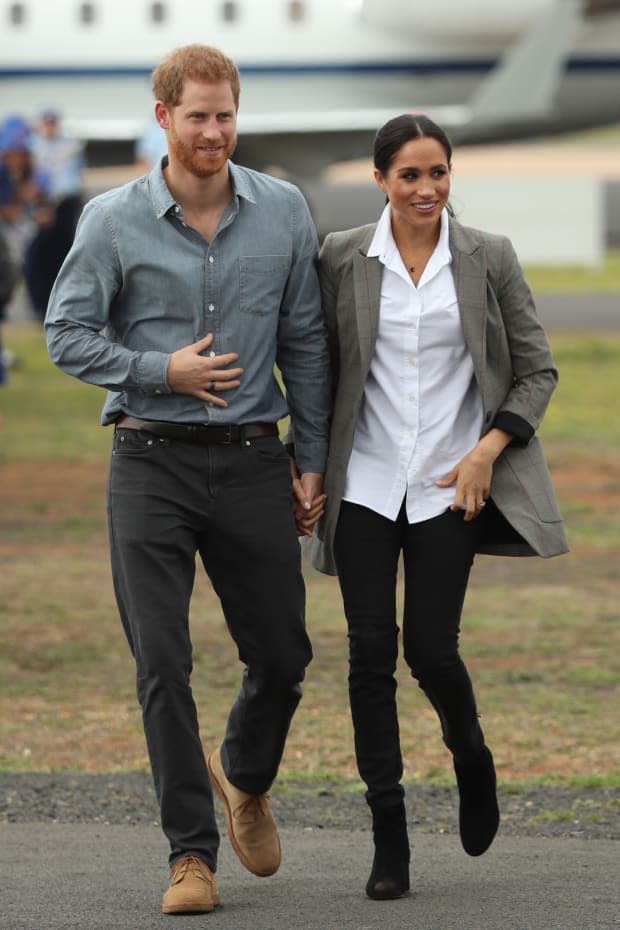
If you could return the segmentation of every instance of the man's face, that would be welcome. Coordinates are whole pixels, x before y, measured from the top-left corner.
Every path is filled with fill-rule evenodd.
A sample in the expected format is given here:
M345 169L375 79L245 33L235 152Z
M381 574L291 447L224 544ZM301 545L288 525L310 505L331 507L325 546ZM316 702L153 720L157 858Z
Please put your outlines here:
M224 169L236 146L237 138L237 112L231 87L228 82L210 83L188 78L185 82L180 103L174 107L168 108L159 100L156 106L156 115L161 126L167 130L169 154L171 163L177 162L196 177L205 178L215 175Z

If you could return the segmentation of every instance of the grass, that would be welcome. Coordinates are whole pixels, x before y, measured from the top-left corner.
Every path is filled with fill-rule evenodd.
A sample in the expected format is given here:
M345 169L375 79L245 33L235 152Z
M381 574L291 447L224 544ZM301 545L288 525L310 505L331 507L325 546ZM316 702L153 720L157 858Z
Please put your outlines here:
M5 328L5 342L21 360L0 396L0 474L2 479L0 614L0 769L107 771L146 768L147 762L134 690L134 665L121 633L110 583L105 528L104 493L110 432L97 426L103 394L56 371L47 360L40 329L14 326ZM518 791L531 783L612 786L620 785L620 746L617 712L620 675L618 554L620 550L620 420L616 399L620 385L620 334L550 334L562 380L541 431L568 526L572 553L556 560L478 558L466 604L462 649L476 685L483 721L503 781ZM356 781L346 686L346 635L336 580L307 569L308 622L315 652L300 710L295 717L282 767L282 786L321 778L345 786ZM210 585L199 570L191 617L195 655L194 689L205 745L220 740L242 671ZM451 785L453 778L434 714L401 663L399 671L402 742L407 780Z
M583 266L549 266L539 265L525 268L526 276L531 287L535 293L546 293L561 294L580 293L587 295L598 293L620 293L620 251L613 250L607 253L602 267L598 268Z

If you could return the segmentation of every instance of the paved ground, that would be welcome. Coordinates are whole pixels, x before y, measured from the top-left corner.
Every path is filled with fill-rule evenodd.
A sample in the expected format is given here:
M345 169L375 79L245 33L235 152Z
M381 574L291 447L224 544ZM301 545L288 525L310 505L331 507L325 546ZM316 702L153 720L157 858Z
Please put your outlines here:
M296 930L301 927L316 930L610 930L620 927L620 899L617 880L618 842L566 839L499 837L487 855L473 860L464 854L455 836L420 835L414 841L411 896L394 902L371 902L362 894L371 858L370 833L361 831L282 829L283 864L278 874L271 879L258 879L241 868L224 836L218 874L222 906L210 915L166 917L160 913L160 898L166 884L165 843L157 826L116 826L35 823L26 825L2 824L0 848L0 926L6 930L153 930L165 926L180 930L205 926L216 930Z
M620 294L601 294L549 295L535 295L538 312L543 325L548 329L599 330L615 330L620 328Z
M616 293L598 293L600 294L542 295L535 295L537 308L543 325L549 329L614 330L620 328L620 295ZM30 322L34 319L30 310L22 295L18 294L10 306L7 316L9 321L17 323Z

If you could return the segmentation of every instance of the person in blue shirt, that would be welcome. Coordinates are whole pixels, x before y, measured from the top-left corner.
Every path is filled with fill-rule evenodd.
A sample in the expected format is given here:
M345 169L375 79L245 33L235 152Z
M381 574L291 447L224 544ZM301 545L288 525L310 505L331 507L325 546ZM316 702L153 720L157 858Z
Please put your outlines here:
M164 913L209 912L220 903L215 876L219 840L211 785L223 799L229 837L243 865L259 876L273 875L280 863L280 843L266 795L276 775L312 648L305 627L305 600L298 535L309 535L322 510L330 399L328 350L317 275L317 236L305 201L295 186L233 164L240 79L235 64L217 49L193 44L173 51L153 72L156 119L167 135L168 155L147 175L91 200L83 211L72 248L55 282L45 323L50 356L65 372L108 389L101 422L115 425L107 498L113 580L121 619L137 666L137 689L163 829L170 843L170 884L162 903ZM188 615L197 553L213 585L245 669L221 745L205 759L190 684L192 652ZM278 434L277 421L291 414L295 460L291 460ZM273 367L281 371L286 397Z
M43 320L54 280L72 244L78 219L84 200L83 175L85 164L82 143L61 129L60 115L54 110L48 108L41 115L31 139L30 146L35 170L47 178L47 190L50 204L53 208L53 222L43 227L30 244L25 257L25 276L32 305L38 317Z

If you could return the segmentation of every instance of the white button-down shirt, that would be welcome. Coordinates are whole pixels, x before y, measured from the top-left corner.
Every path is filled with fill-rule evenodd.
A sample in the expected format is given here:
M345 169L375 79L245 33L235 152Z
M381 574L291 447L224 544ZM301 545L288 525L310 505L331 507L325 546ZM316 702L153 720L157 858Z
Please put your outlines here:
M455 488L439 489L434 482L445 476L478 441L483 420L482 405L470 354L464 339L451 266L447 210L442 213L440 238L418 284L414 285L397 248L391 229L391 209L388 203L380 219L368 255L377 256L384 267L380 300L380 318L376 346L366 383L345 484L344 499L362 505L394 521L406 496L407 518L413 524L441 514L454 500Z

